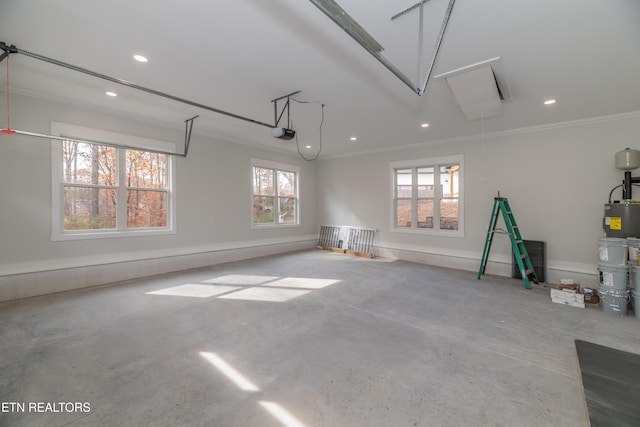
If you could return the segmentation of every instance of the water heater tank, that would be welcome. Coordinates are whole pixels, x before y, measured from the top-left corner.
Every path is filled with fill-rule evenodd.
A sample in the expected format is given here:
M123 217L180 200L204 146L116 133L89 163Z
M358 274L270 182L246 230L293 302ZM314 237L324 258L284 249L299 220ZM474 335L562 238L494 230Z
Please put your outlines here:
M640 237L640 203L610 203L604 205L604 210L603 227L606 237L622 238L633 237Z
M620 151L615 154L615 168L622 170L632 170L640 167L640 151L635 149L625 148L625 150Z

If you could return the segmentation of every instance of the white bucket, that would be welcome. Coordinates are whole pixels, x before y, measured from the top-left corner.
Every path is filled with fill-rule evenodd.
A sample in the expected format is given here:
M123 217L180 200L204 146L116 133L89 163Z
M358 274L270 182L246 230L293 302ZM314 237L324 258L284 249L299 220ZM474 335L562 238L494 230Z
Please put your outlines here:
M627 290L622 291L614 289L600 287L598 291L600 298L600 307L602 311L608 314L624 317L627 313L627 308L629 301L629 294Z
M628 279L629 269L627 265L620 266L616 266L600 264L599 266L600 286L609 289L613 289L622 291L626 291L628 286Z
M613 238L605 237L599 239L599 257L601 265L613 265L617 266L622 265L626 266L628 253L627 239L619 238Z
M640 319L640 291L633 291L632 294L634 302L634 314L637 319Z
M637 265L638 263L638 256L640 253L640 238L632 237L628 237L627 239L628 251L629 261Z
M629 285L628 287L636 292L640 293L640 266L629 261L628 266L629 264Z

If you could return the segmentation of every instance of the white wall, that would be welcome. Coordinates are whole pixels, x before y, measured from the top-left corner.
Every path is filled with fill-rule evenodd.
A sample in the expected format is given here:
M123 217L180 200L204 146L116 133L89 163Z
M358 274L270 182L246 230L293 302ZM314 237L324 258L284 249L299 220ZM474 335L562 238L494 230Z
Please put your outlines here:
M314 246L317 239L316 198L316 163L305 161L299 157L211 139L193 134L188 158L177 158L177 234L156 236L67 241L51 241L51 142L46 139L16 135L0 137L0 201L0 301L110 282L291 250ZM250 161L252 157L300 166L301 223L299 227L255 230L250 227L251 204ZM46 134L51 133L51 120L176 142L184 141L184 130L173 130L23 96L11 94L11 128ZM267 132L265 137L267 144L274 141ZM3 107L0 113L5 119L7 110Z
M478 271L494 198L499 193L508 199L523 236L526 240L541 240L547 243L547 283L563 278L575 278L590 286L597 286L598 239L603 236L602 223L603 207L612 188L621 183L624 174L614 168L614 154L625 147L640 148L640 112L629 114L561 124L551 127L523 129L517 132L497 133L438 144L422 144L388 151L324 160L318 164L318 217L320 224L359 226L378 229L376 245L380 255L388 256L473 271ZM465 170L465 237L459 238L399 233L391 230L391 184L390 162L394 161L450 155L463 154ZM487 274L512 275L509 237L496 235L487 267ZM490 121L486 121L485 128L490 130Z
M477 272L494 196L499 192L509 200L525 239L547 241L548 282L571 276L591 286L597 285L598 239L602 234L603 206L611 189L622 181L622 173L613 167L614 153L626 147L640 148L640 112L509 133L491 134L490 121L485 124L486 136L433 144L420 144L391 150L312 162L293 156L193 135L189 157L177 160L177 197L178 233L174 235L52 242L51 237L51 151L48 139L0 135L0 301L124 280L132 278L314 246L320 224L359 226L378 229L375 243L378 254ZM390 161L463 154L465 170L465 237L457 238L399 233L391 231L391 184ZM249 167L252 156L301 166L301 227L255 231L250 226ZM172 141L182 141L184 133L23 96L12 94L12 128L49 134L52 120ZM487 273L511 276L510 246L506 236L495 237ZM0 117L4 118L7 111L1 108Z

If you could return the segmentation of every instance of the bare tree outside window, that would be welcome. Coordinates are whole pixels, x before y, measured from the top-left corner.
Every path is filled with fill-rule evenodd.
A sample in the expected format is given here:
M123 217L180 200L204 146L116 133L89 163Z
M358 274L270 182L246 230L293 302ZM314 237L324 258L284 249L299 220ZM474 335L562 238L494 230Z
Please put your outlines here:
M142 151L126 150L127 227L134 228L166 227L168 219L167 212L167 155Z
M294 172L259 166L253 166L253 224L297 224L297 202L298 198L297 191L297 173Z
M109 147L68 141L64 141L62 153L63 157L63 175L64 189L63 194L64 230L105 229L114 229L116 225L116 194L115 190L117 175L115 167L116 163L116 149Z
M63 220L63 230L114 230L118 228L162 228L168 226L168 156L163 154L116 148L95 144L82 143L73 141L62 141ZM127 200L125 206L119 206L118 200ZM121 199L117 196L122 192L126 192L126 197Z

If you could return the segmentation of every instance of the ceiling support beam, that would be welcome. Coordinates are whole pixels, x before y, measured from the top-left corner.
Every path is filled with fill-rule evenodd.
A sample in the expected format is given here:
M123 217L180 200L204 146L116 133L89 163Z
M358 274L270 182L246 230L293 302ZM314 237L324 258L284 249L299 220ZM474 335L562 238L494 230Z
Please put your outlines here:
M442 24L437 40L433 57L426 76L423 81L416 83L412 82L406 75L382 55L383 47L367 32L340 6L333 0L310 0L313 4L332 20L368 52L417 94L420 95L424 94L439 52L447 25L452 11L455 0L450 0ZM412 6L391 17L392 20L404 15L415 8L420 7L421 19L423 5L429 0L423 0ZM422 18L420 21L420 36L422 39ZM420 55L420 62L422 62L422 52ZM418 76L419 81L423 76Z
M425 78L419 93L423 93L426 91L426 87L430 79L444 36L451 15L455 1L456 0L450 0L446 11L436 43L433 57L429 67Z
M310 0L313 4L330 18L368 52L395 75L413 91L420 94L419 89L406 75L384 57L381 52L385 49L368 33L343 9L333 0Z
M272 100L271 101L274 105L274 127L278 127L284 113L286 109L287 115L287 122L285 127L288 127L290 124L290 97L297 94L301 92L301 90L299 90ZM278 101L285 99L286 97L286 102L278 116Z
M404 15L412 10L419 7L422 8L422 7L428 0L421 0L421 1L409 7L394 15L389 19L394 20Z
M199 117L198 115L195 116L189 119L185 120L185 132L184 153L182 154L177 154L179 155L186 158L188 153L190 143L191 139L193 124L195 119Z

